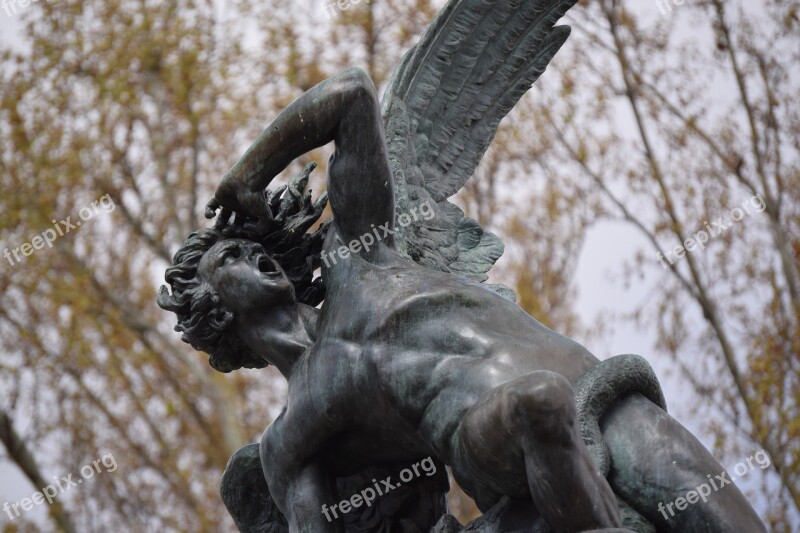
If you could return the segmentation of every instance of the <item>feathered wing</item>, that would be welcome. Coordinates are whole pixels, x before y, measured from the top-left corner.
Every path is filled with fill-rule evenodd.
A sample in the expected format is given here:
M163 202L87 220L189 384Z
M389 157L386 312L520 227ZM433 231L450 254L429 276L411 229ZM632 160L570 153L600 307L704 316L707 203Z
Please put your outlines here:
M415 261L430 268L458 274L482 282L486 280L488 271L503 253L504 245L496 235L485 231L447 199L460 190L471 176L494 137L499 123L538 78L569 35L569 27L554 25L578 0L450 0L433 22L418 44L407 53L392 75L382 103L387 143L394 180L397 205L396 220L401 250ZM420 206L433 216L399 218L404 214L419 212ZM513 298L513 292L504 287L494 287L499 292Z

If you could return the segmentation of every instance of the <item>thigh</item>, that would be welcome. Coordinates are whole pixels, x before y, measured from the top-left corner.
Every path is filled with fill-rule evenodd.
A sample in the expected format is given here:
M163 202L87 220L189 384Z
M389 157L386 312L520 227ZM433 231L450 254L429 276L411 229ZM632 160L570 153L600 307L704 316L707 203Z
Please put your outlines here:
M456 433L453 448L452 468L454 477L465 491L472 497L483 511L495 503L504 495L514 498L530 498L530 491L528 483L522 442L527 433L537 433L535 416L527 424L524 413L520 413L520 405L533 401L543 404L543 409L548 407L548 400L537 401L537 395L547 395L554 376L552 372L540 371L527 374L488 391L466 413Z
M710 485L709 480L722 472L723 468L696 438L672 417L641 395L636 394L623 399L604 419L602 429L612 455L612 467L608 477L613 490L638 512L656 525L658 531L671 532L693 531L698 533L736 531L758 532L765 531L763 524L737 487L733 483L712 491L709 486L707 501L699 501L681 510L667 506L702 485Z

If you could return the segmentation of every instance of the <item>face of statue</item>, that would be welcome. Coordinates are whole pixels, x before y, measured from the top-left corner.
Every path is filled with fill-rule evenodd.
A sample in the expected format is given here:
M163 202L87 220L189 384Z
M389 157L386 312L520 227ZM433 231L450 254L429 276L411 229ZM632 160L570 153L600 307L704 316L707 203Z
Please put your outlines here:
M205 253L198 266L198 276L217 292L223 305L236 315L257 309L295 303L294 287L278 264L268 255L260 244L241 239L226 239L215 244Z

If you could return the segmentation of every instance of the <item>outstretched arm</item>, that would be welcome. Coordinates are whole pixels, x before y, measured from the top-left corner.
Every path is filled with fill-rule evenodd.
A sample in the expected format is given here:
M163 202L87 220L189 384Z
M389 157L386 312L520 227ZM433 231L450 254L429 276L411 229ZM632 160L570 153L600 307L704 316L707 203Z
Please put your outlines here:
M269 217L262 192L275 176L283 170L297 157L331 141L335 141L336 151L330 162L328 195L340 230L348 241L370 230L370 225L393 224L394 198L378 99L373 83L362 69L353 68L344 71L314 87L291 104L262 133L245 154L223 178L209 207L213 210L220 206L255 217Z

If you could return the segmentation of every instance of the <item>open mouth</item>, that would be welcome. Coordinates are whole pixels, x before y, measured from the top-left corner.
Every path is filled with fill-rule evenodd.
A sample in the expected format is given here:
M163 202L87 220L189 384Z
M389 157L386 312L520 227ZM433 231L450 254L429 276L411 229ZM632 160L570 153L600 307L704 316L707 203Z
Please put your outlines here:
M269 257L265 255L260 255L257 261L257 265L260 272L267 274L279 274L277 267L273 261Z

